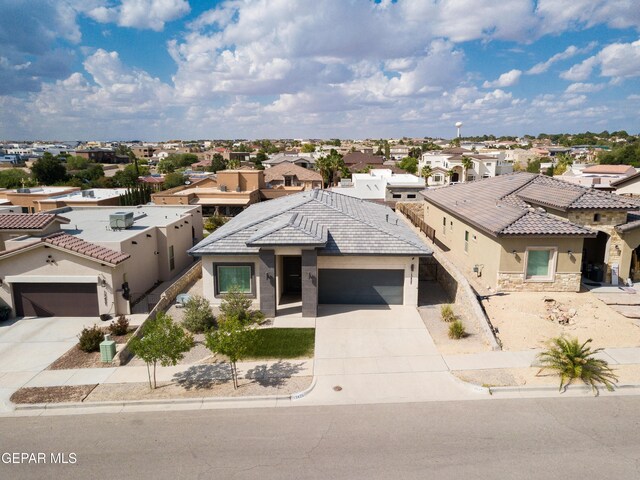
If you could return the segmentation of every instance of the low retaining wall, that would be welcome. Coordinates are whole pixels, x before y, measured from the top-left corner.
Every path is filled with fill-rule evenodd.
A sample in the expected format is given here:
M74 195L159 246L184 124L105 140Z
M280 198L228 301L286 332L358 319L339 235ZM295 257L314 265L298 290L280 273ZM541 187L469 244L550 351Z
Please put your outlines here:
M201 261L199 260L184 274L180 277L161 294L159 301L127 342L125 346L114 356L113 363L117 365L125 365L131 358L133 354L130 350L131 341L135 338L141 337L144 325L150 319L154 319L157 313L166 309L185 288L202 276L202 270Z
M428 243L433 252L433 256L425 259L425 271L427 276L433 278L442 286L445 291L454 301L462 306L468 313L474 317L481 328L483 334L493 350L501 350L501 346L494 333L493 328L480 303L475 292L465 277L444 255L438 246L432 242ZM408 223L411 223L409 219L401 213L397 214ZM416 226L412 225L413 228L417 230ZM422 235L426 236L422 231Z

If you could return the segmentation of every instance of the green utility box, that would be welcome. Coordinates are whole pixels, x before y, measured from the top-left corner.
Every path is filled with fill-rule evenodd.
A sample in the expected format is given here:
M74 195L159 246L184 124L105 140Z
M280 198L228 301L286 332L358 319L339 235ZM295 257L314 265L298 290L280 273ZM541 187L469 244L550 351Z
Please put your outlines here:
M116 348L115 341L111 340L109 335L107 334L104 341L100 343L100 347L101 361L106 363L107 362L112 362L113 359L116 353Z

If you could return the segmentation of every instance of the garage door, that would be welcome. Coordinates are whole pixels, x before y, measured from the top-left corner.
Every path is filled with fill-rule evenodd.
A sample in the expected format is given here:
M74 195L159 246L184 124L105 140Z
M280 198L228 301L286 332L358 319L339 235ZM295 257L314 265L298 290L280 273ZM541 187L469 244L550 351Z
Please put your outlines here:
M379 270L357 269L319 269L319 304L403 304L404 270Z
M71 283L59 284L37 283L17 283L13 285L15 310L17 316L36 316L40 317L57 316L99 316L97 289L97 285L89 283Z

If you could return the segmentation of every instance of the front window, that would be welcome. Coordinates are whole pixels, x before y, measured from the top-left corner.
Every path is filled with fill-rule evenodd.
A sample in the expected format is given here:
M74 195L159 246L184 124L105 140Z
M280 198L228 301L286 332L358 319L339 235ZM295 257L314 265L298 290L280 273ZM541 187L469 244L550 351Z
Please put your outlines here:
M536 281L552 281L554 275L555 253L555 249L545 248L531 248L527 250L526 275L526 279Z
M218 294L226 294L234 288L238 289L242 293L249 294L253 293L252 284L252 265L217 265L216 270L217 286L216 290Z
M170 246L169 249L169 262L170 270L174 270L176 268L175 267L174 246Z
M400 194L394 194L392 195L393 199L401 199L402 197L402 195Z

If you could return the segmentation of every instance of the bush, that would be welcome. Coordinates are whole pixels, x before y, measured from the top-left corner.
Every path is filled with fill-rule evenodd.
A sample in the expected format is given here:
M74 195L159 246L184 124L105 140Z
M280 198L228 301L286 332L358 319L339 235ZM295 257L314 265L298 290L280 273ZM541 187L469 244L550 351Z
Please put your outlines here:
M96 325L89 328L85 327L78 336L79 340L78 346L82 351L89 352L99 351L100 347L100 343L104 340L104 334L103 330Z
M443 321L448 323L451 322L455 321L457 318L453 311L452 306L448 304L446 304L441 306L441 317Z
M215 316L214 316L208 300L200 296L194 295L186 303L184 309L185 310L184 317L182 324L187 330L193 333L203 333L216 326Z
M581 344L577 338L556 337L547 342L547 349L539 354L538 359L543 369L553 370L560 378L560 391L563 392L575 380L580 380L586 385L591 386L594 394L598 394L597 384L603 384L609 391L613 390L618 378L613 372L606 361L595 357L603 349L599 348L593 350L587 345L593 342L591 338Z
M120 315L117 320L112 322L108 327L109 333L115 336L119 336L126 335L129 329L129 322L124 315Z
M204 229L212 233L218 228L224 225L228 220L228 219L219 215L214 215L205 220L204 225Z
M239 289L234 287L229 292L225 294L224 298L220 306L221 315L222 319L231 318L235 318L244 324L256 323L264 318L264 314L260 311L252 311L250 308L252 304L252 300L239 291Z
M12 311L10 307L6 305L0 305L0 322L3 322L8 320Z
M448 334L449 338L454 339L461 339L467 335L463 324L461 320L457 319L450 324Z

